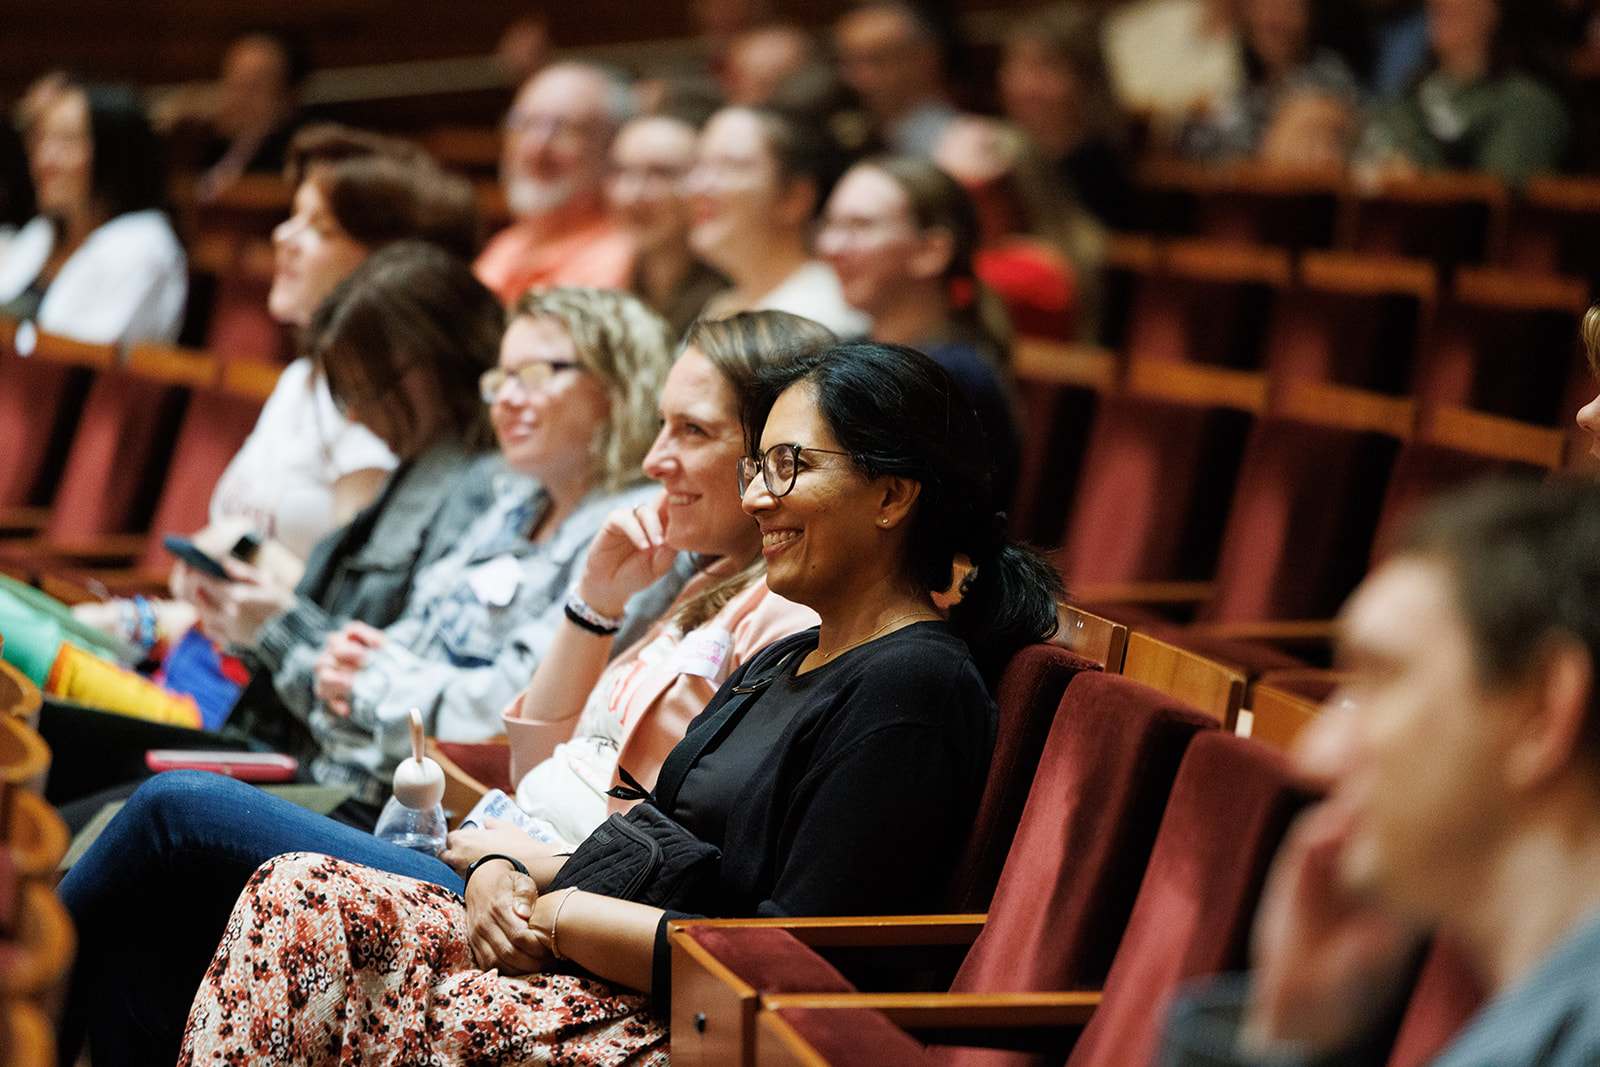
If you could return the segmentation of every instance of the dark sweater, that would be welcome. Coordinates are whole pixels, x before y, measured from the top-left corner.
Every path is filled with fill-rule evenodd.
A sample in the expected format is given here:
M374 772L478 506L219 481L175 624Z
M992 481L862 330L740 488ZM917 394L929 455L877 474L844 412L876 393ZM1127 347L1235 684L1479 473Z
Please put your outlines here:
M716 899L706 903L707 912L725 917L915 913L936 909L965 839L985 781L994 738L997 711L963 642L942 623L917 623L858 647L803 675L794 676L798 656L685 777L673 812L687 827L724 850ZM816 647L815 629L773 643L733 675L689 728L691 736L747 676L760 677L790 649ZM670 963L664 919L657 934L654 987L659 1012L670 1004ZM729 773L743 764L749 777L730 783Z

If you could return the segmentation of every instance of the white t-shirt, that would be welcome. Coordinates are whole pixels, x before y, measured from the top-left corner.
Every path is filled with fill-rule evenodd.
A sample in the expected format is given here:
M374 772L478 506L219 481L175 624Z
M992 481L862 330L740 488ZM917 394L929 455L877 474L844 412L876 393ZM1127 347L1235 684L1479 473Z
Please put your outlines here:
M335 528L333 487L340 477L362 469L392 470L398 462L383 442L361 425L346 418L335 406L324 379L314 374L310 360L302 357L286 366L249 437L227 467L211 495L210 514L212 521L233 517L245 517L259 531L278 540L303 560L318 541Z
M773 289L753 303L752 310L777 310L809 318L827 327L844 340L857 339L867 335L871 325L870 319L846 303L837 275L829 265L819 260L809 260Z
M142 210L119 215L94 230L64 263L45 291L36 320L38 329L87 342L100 343L151 341L165 343L175 342L181 327L187 292L186 256L164 213L156 210ZM55 230L49 220L39 216L25 225L10 241L0 262L0 303L10 302L35 281L54 248Z

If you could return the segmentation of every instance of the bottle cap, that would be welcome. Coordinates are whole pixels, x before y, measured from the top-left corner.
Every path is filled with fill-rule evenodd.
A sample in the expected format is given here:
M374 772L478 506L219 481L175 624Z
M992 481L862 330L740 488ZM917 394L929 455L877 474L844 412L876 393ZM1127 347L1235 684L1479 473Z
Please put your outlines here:
M445 782L443 770L437 762L424 755L424 735L420 710L414 708L411 712L412 757L401 761L394 772L393 783L395 798L408 808L417 809L429 808L441 802L444 794Z

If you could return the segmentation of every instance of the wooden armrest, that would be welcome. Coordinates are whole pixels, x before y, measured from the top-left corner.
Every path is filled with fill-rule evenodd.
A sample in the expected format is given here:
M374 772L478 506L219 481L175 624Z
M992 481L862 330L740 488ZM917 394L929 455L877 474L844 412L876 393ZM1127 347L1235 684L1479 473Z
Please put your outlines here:
M0 509L0 536L28 536L35 535L47 525L50 515L50 507L17 506Z
M1240 640L1261 641L1276 644L1307 645L1329 645L1335 636L1335 624L1333 620L1260 620L1254 621L1201 623L1192 624L1193 630L1217 637Z
M1087 1023L1103 998L1100 991L1077 992L1013 993L875 993L773 994L762 997L762 1009L777 1010L785 1008L866 1009L881 1012L897 1025L907 1030L1079 1026Z
M815 948L914 945L954 945L971 944L982 930L987 915L982 914L842 917L789 917L733 919L684 919L669 922L669 932L674 933L692 927L785 929L804 944Z
M811 991L850 988L840 973L806 949L837 948L847 952L863 946L881 946L891 953L921 944L965 946L975 939L986 916L978 915L872 917L678 920L670 923L673 979L672 1022L674 1033L673 1058L678 1067L722 1067L729 1064L752 1065L756 1020L761 1005L759 985L774 993L782 989ZM721 946L722 952L687 935L694 928L768 935L752 946L743 946L741 938ZM801 944L783 946L791 938ZM775 970L774 960L784 961Z
M1082 993L935 995L775 998L757 1016L754 1057L742 1060L763 1067L811 1067L899 1063L911 1064L940 1062L922 1044L986 1047L1046 1054L1049 1062L1061 1063L1100 1000L1099 992ZM674 1034L675 1063L678 1037Z
M67 540L33 538L9 541L3 549L8 556L29 558L41 566L112 564L129 564L143 552L149 540L149 534L105 534Z
M1301 281L1307 288L1357 294L1408 294L1426 303L1436 299L1438 289L1437 268L1427 260L1382 257L1359 253L1313 250L1305 250L1300 261Z
M1284 414L1300 421L1352 430L1382 433L1403 441L1411 436L1416 417L1416 403L1409 398L1391 396L1373 391L1331 383L1302 380L1285 381L1278 390L1277 405Z
M1206 601L1211 595L1215 585L1211 582L1135 582L1076 585L1071 590L1073 602L1090 605L1128 603L1148 604L1193 605Z
M1083 386L1104 392L1114 388L1118 370L1117 356L1112 351L1099 346L1066 342L1034 337L1018 337L1013 344L1012 369L1018 380L1053 385Z
M1225 407L1258 414L1266 409L1268 397L1268 381L1262 373L1200 364L1142 360L1135 360L1128 365L1126 389L1134 395L1186 404Z
M21 996L53 1002L68 975L76 946L76 938L71 920L51 887L43 882L33 881L23 887L19 937L0 946L0 994L9 997Z
M125 365L129 371L152 380L194 388L209 386L218 378L218 363L215 357L202 350L173 345L164 345L153 343L141 343L129 348Z
M110 596L125 597L140 595L156 599L170 598L170 571L166 569L150 569L134 567L94 567L61 571L47 570L39 575L39 586L44 592L70 606Z
M1425 411L1421 432L1426 440L1459 450L1553 469L1560 466L1568 448L1568 436L1565 430L1533 425L1516 420L1451 405L1441 405Z

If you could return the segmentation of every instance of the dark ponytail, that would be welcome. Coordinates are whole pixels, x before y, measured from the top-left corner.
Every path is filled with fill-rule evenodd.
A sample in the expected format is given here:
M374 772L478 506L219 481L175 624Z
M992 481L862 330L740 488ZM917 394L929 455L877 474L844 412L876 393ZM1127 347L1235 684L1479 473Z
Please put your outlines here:
M974 567L961 581L959 602L950 609L950 626L968 645L983 676L993 686L1009 658L1024 645L1046 639L1055 632L1061 581L1053 567L1030 549L1010 541L994 497L991 466L984 435L973 406L949 372L924 354L903 346L869 342L839 345L762 376L746 424L753 452L758 451L761 432L777 396L799 381L814 387L817 407L838 443L869 478L887 475L910 478L921 485L907 544L910 576L928 593L950 592L959 556Z

